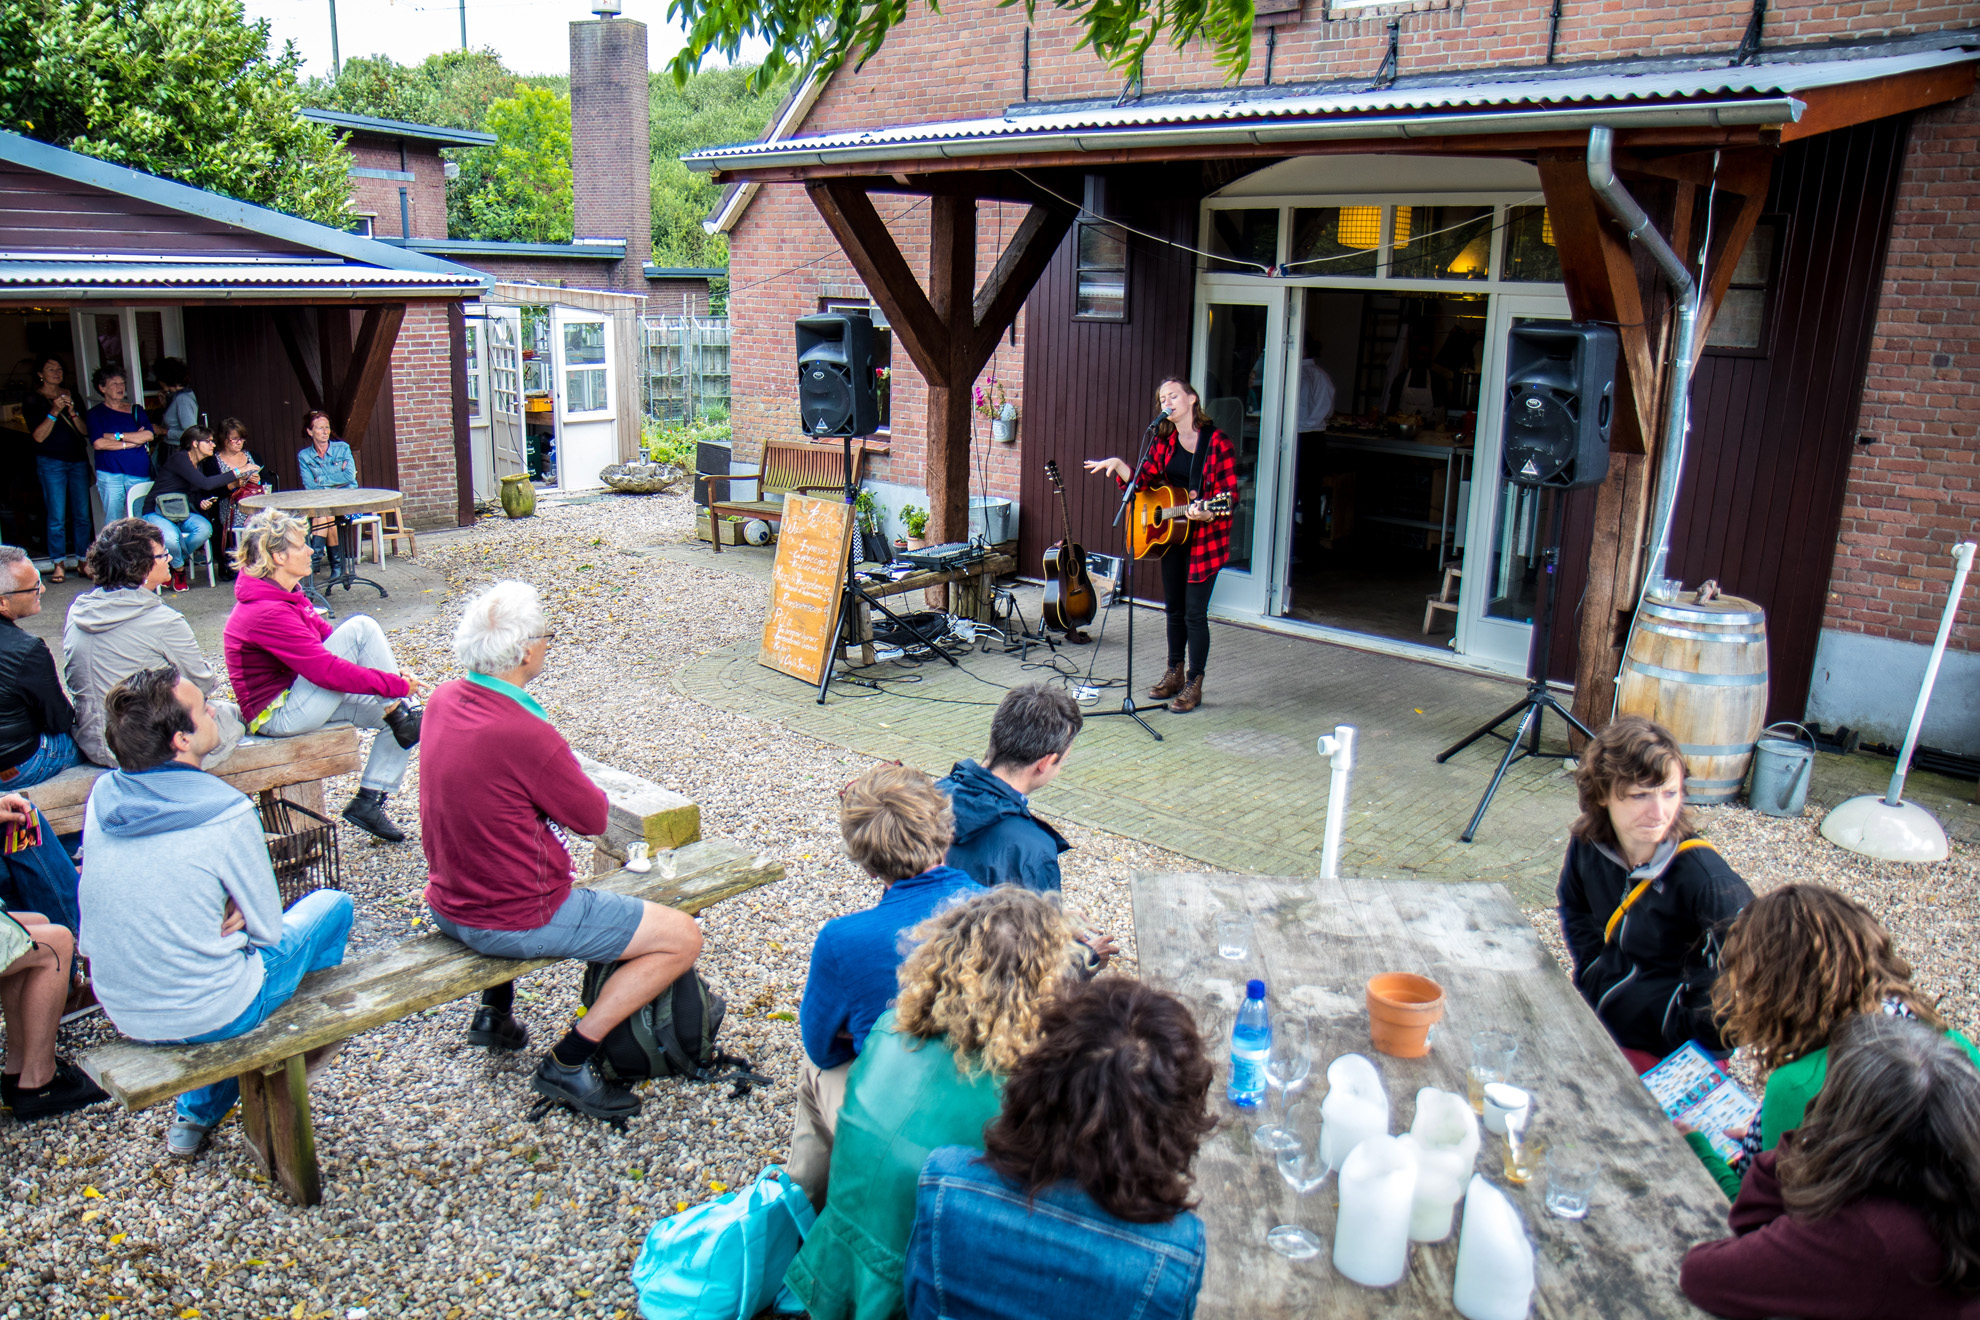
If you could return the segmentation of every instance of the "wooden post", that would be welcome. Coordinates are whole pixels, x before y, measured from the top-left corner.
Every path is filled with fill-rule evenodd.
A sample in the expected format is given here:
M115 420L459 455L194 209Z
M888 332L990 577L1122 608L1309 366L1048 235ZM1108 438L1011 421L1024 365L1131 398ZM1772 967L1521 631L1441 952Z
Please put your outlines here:
M314 1206L322 1200L320 1174L316 1158L303 1055L297 1054L268 1067L239 1075L241 1119L255 1163L299 1205Z
M355 451L361 447L373 411L390 370L391 358L406 311L404 304L373 305L366 309L345 377L338 390L337 401L331 409L333 426L342 421L339 433Z

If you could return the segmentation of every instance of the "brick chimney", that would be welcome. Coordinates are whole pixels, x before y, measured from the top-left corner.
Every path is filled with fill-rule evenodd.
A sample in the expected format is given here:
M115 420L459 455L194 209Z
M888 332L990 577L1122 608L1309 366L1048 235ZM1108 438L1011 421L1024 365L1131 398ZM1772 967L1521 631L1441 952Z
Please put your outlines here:
M642 268L651 256L650 164L650 120L648 90L648 31L644 23L617 16L619 0L597 0L593 7L599 18L570 23L570 71L575 238L625 239L626 256L610 279L614 289L644 296L648 289Z

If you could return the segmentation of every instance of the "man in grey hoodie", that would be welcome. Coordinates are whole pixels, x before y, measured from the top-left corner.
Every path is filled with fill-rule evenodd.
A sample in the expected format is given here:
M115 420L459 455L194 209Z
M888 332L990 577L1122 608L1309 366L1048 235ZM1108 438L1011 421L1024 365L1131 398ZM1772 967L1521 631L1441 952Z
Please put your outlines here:
M90 958L97 997L116 1028L136 1040L153 1043L198 1043L234 1038L257 1027L292 997L306 973L341 964L353 917L349 895L324 889L304 896L285 915L257 813L248 798L223 780L200 771L202 758L220 741L212 710L197 686L169 666L141 671L113 688L106 699L106 735L121 769L98 778L85 809L84 846L88 862L81 884L84 955ZM166 1148L174 1158L191 1159L238 1098L238 1083L231 1079L180 1095Z
M117 764L104 736L104 698L116 684L144 669L170 664L208 696L217 687L217 673L201 652L187 619L162 601L157 589L170 579L169 557L158 529L143 518L121 518L106 524L87 552L86 566L97 587L74 598L64 623L65 680L76 710L75 740L84 757L100 766ZM221 742L203 763L206 770L216 770L234 750L245 731L237 706L224 702L212 702Z

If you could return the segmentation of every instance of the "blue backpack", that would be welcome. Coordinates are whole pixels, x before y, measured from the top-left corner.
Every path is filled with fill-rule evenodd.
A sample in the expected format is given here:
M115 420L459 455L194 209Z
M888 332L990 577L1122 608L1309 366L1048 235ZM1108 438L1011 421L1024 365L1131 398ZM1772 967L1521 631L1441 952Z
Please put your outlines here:
M777 1165L768 1166L751 1185L658 1221L650 1231L632 1270L641 1313L648 1320L749 1320L776 1302L786 1273L816 1217L808 1197Z

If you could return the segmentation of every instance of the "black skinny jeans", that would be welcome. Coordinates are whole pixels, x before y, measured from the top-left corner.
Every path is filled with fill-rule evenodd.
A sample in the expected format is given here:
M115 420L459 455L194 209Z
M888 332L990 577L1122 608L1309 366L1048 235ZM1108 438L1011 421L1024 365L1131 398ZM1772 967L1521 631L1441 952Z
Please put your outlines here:
M1183 663L1187 652L1187 675L1194 677L1204 673L1209 647L1208 610L1216 575L1201 583L1189 583L1188 578L1190 555L1186 542L1171 548L1160 560L1160 573L1164 592L1169 662L1170 667Z

